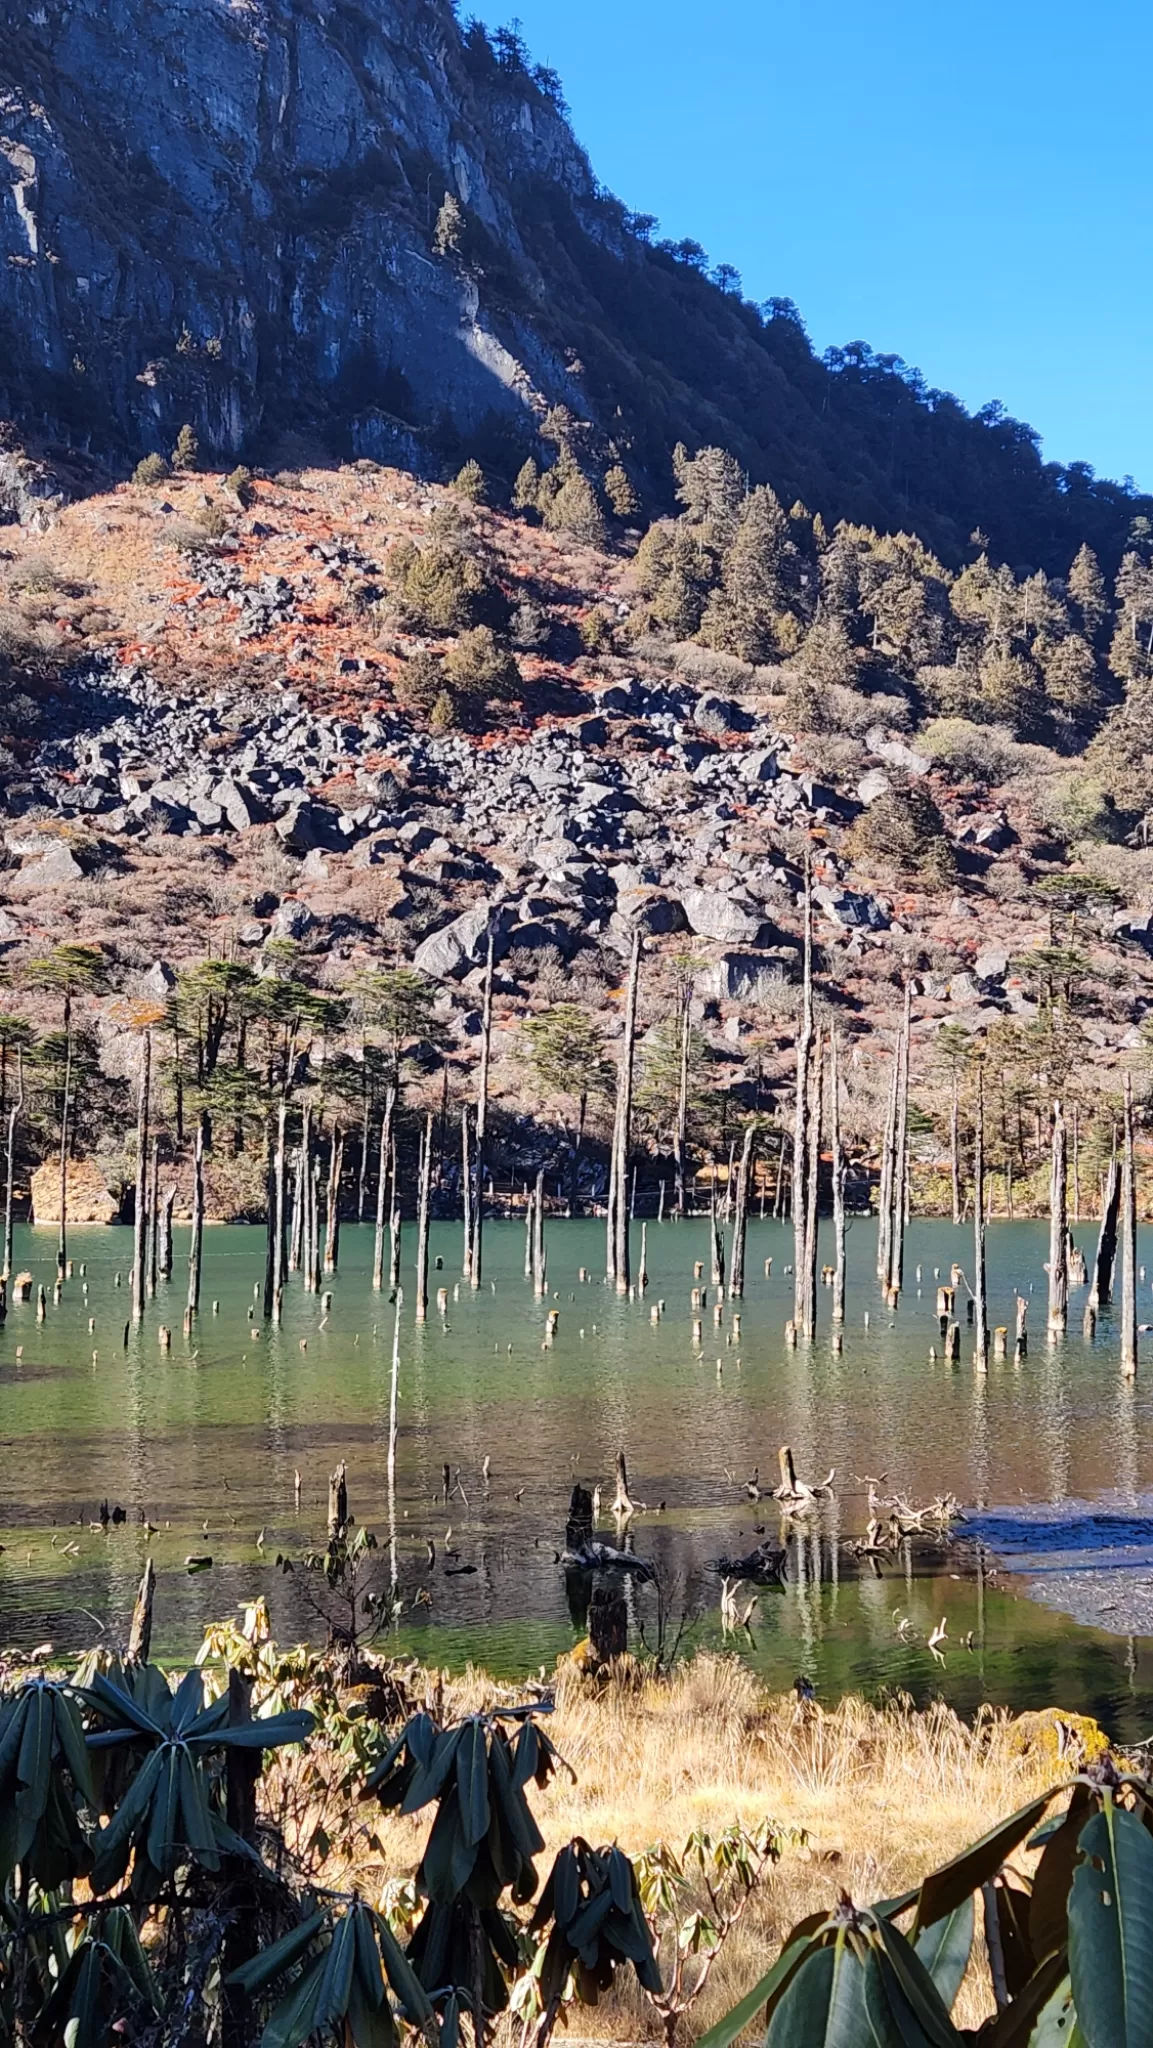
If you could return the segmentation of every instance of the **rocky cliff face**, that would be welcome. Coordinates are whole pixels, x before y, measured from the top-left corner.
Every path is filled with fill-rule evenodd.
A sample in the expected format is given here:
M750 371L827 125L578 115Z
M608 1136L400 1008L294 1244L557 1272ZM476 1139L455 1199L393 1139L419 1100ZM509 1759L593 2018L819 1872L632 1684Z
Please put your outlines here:
M516 418L569 390L565 369L512 314L496 325L482 312L473 275L432 249L434 219L446 190L464 204L494 263L506 263L530 300L535 282L517 232L510 194L518 179L545 179L578 206L594 192L590 170L559 109L527 74L474 63L444 0L14 0L0 31L0 410L98 448L167 448L179 423L191 419L208 445L234 450L263 426L335 422L358 453L413 455L405 424L424 428L447 415L467 432L491 413Z

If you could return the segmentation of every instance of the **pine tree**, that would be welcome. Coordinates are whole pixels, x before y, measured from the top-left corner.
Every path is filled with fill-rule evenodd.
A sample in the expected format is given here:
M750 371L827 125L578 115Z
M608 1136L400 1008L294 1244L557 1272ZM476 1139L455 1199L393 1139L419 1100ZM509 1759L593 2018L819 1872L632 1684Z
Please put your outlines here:
M191 425L186 422L179 430L171 459L171 466L174 471L184 471L196 469L199 453L199 445L197 437Z
M752 662L766 661L780 651L775 622L793 600L799 583L799 559L782 506L769 486L760 486L746 499L736 531L723 558L721 587L709 600L700 631L707 644Z
M1095 655L1088 641L1079 634L1071 632L1055 639L1040 634L1034 642L1033 654L1042 671L1047 702L1057 711L1084 725L1100 712L1102 701Z
M1067 581L1068 594L1079 613L1085 637L1091 642L1096 641L1108 617L1109 608L1106 588L1096 555L1088 545L1083 543L1071 565Z
M591 485L586 477L577 470L564 481L546 508L544 516L546 525L555 530L564 531L583 544L599 547L606 545L604 520Z
M530 457L522 464L514 483L511 502L514 510L521 512L538 509L538 497L541 478L539 469L535 461Z
M614 464L606 471L603 481L604 492L616 517L623 520L634 518L639 510L639 501L627 473L620 464Z
M734 526L745 495L744 475L736 459L724 449L710 446L702 449L691 459L682 443L676 445L672 459L678 499L690 522L714 527L719 538L726 538Z
M470 458L462 467L454 479L452 487L455 494L473 504L484 504L487 500L487 485L483 470L475 459Z

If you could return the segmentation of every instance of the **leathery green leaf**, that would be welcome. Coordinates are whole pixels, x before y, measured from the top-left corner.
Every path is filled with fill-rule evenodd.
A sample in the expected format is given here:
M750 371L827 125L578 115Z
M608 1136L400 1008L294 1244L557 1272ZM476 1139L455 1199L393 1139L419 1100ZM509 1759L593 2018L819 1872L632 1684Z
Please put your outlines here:
M975 1918L974 1900L971 1895L950 1913L923 1930L915 1942L915 1952L932 1979L946 2008L951 2010L967 1968L972 1948Z
M478 1719L473 1719L464 1725L456 1753L457 1778L460 1806L466 1840L475 1846L487 1834L489 1823L488 1752L484 1724Z
M1069 1964L1076 2011L1088 2048L1148 2048L1153 2039L1153 1839L1136 1816L1120 1808L1107 1794L1103 1808L1087 1822L1079 1841L1082 1859L1075 1872L1069 1902Z
M1038 1823L1054 1794L1048 1792L1031 1801L965 1850L962 1854L926 1877L922 1884L914 1926L914 1934L951 1913L986 1882L994 1878L1010 1854Z
M816 1953L816 1945L810 1935L790 1940L772 1968L760 1979L737 2005L708 2031L696 2044L696 2048L728 2048L748 2026L752 2025L764 2008L773 2006L810 1954Z

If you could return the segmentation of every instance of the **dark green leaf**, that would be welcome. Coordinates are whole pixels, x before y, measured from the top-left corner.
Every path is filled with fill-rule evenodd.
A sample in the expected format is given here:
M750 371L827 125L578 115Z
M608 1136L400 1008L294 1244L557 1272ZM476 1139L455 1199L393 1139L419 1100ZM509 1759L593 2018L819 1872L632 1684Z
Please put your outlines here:
M1153 1839L1134 1815L1119 1809L1107 1794L1103 1809L1089 1820L1080 1837L1082 1860L1075 1871L1069 1902L1069 1964L1077 2016L1089 2048L1148 2048L1153 2039Z
M456 1752L456 1765L459 1800L465 1838L472 1845L478 1844L488 1832L489 1822L488 1752L484 1724L478 1717L464 1724Z
M315 1728L315 1717L305 1710L294 1710L239 1725L219 1727L202 1738L193 1729L186 1738L190 1743L211 1742L215 1747L263 1749L306 1740Z
M324 1965L323 1956L303 1973L274 2011L263 2031L260 2048L300 2048L314 2030L317 2005Z
M1068 1811L1058 1818L1058 1825L1048 1832L1041 1858L1034 1876L1029 1915L1029 1936L1033 1951L1038 1960L1067 1947L1068 1938L1068 1905L1080 1834L1093 1804L1093 1795L1088 1786L1080 1783L1074 1787Z
M389 1926L382 1916L375 1917L378 1941L388 1982L399 2001L406 2016L414 2026L426 2026L433 2016L432 2007L424 1987Z
M696 2048L729 2048L742 2032L755 2021L763 2008L773 2007L808 1957L817 1952L811 1932L801 1933L795 1928L776 1962L735 2007L711 2028L696 2044ZM821 1915L821 1926L827 1923L828 1915Z
M327 1912L317 1911L277 1941L230 1974L225 1981L251 1995L265 1987L298 1959L327 1920Z
M522 1726L515 1745L512 1775L512 1782L515 1789L520 1790L536 1775L539 1761L539 1741L537 1728L532 1720L528 1718Z
M1010 1854L1038 1823L1054 1794L1050 1792L1040 1796L1002 1822L951 1862L931 1874L923 1881L914 1927L915 1934L952 1912L984 1883L995 1877Z
M951 2010L967 1968L972 1947L975 1918L974 1902L971 1895L948 1915L922 1930L915 1943L915 1952L931 1977L947 2009Z

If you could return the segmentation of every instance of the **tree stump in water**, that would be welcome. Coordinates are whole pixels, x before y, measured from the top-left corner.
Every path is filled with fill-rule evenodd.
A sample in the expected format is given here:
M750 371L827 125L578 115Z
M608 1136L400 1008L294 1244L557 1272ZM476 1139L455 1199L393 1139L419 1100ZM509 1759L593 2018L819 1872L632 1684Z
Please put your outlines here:
M343 1534L348 1522L348 1504L345 1460L341 1460L335 1471L330 1475L328 1503L328 1530L330 1538L335 1539Z
M566 1549L577 1552L591 1538L593 1529L593 1505L591 1492L576 1483L572 1490L565 1532Z
M131 1665L142 1665L148 1662L150 1647L156 1577L153 1561L148 1558L133 1610L126 1656L126 1662Z
M594 1589L589 1607L588 1624L590 1646L598 1662L607 1662L627 1654L628 1642L628 1611L623 1592L612 1586L599 1586Z

